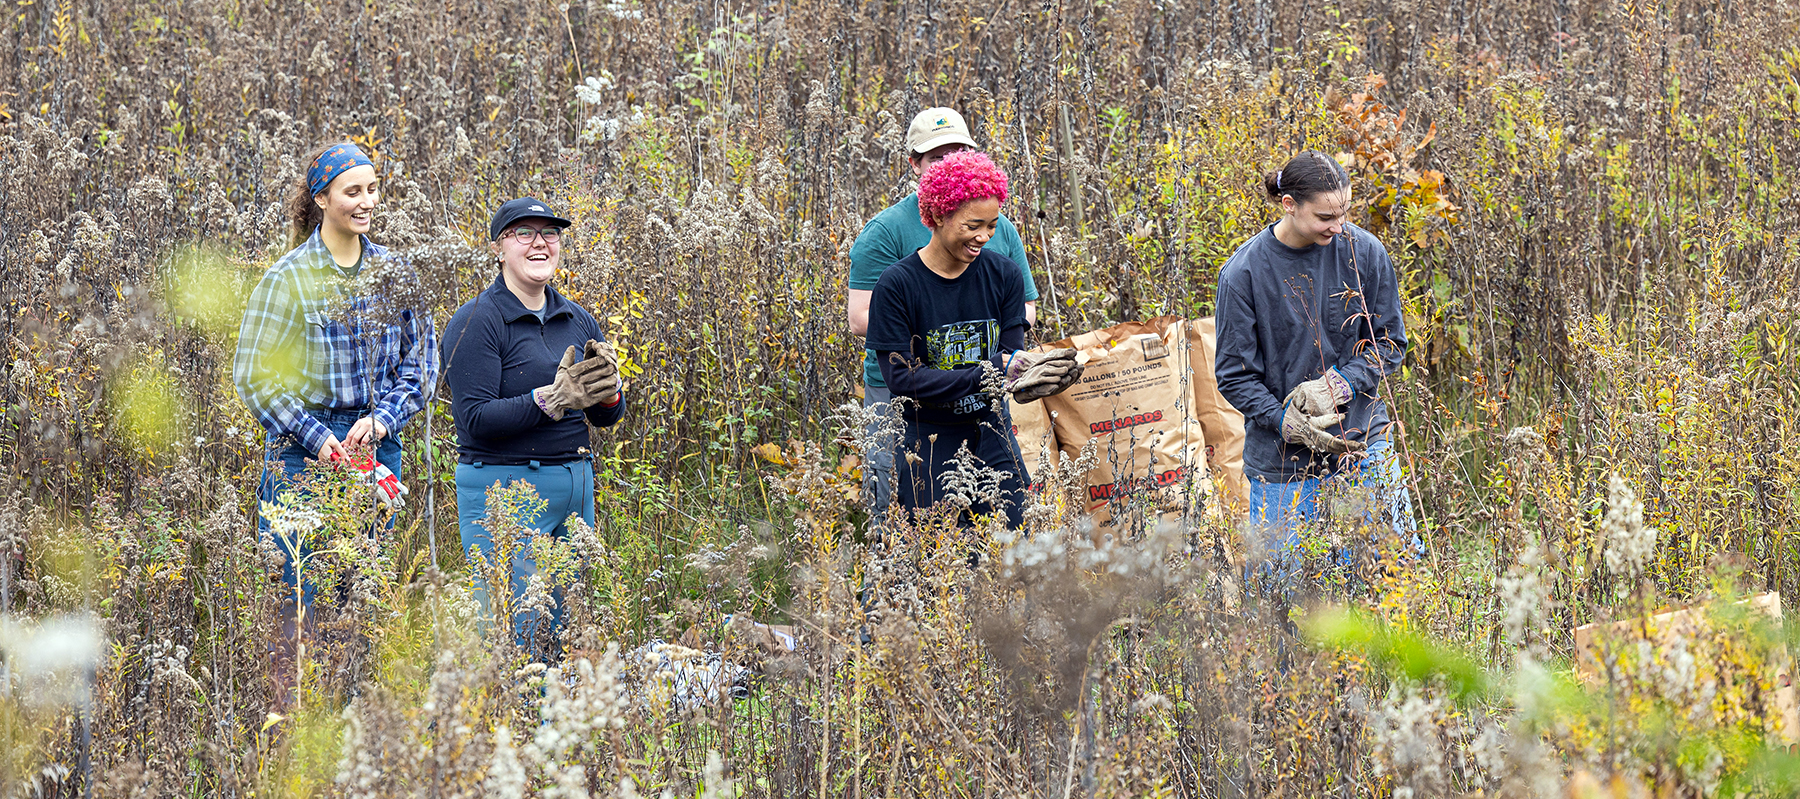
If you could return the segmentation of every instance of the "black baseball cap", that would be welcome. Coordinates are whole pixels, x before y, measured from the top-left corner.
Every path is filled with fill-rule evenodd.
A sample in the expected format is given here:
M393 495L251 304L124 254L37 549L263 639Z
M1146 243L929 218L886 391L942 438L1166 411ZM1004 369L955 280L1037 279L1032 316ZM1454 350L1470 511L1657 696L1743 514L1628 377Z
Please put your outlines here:
M490 241L498 240L502 232L519 220L530 218L541 218L551 222L560 227L567 228L572 224L568 219L559 216L550 210L548 204L531 197L525 197L506 202L495 213L490 224Z

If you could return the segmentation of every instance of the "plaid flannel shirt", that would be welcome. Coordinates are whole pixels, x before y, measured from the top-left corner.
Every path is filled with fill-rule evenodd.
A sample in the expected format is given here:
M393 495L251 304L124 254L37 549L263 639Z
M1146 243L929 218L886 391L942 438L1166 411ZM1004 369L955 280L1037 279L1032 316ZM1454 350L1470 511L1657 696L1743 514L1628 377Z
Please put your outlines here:
M294 435L315 454L333 434L326 425L307 413L307 409L365 410L392 435L420 410L439 375L439 350L430 314L421 309L405 308L385 312L387 319L377 319L378 298L346 296L347 273L337 267L316 229L306 242L286 254L266 272L251 295L240 330L233 366L233 379L239 395L271 435ZM362 238L365 263L386 256L387 250Z

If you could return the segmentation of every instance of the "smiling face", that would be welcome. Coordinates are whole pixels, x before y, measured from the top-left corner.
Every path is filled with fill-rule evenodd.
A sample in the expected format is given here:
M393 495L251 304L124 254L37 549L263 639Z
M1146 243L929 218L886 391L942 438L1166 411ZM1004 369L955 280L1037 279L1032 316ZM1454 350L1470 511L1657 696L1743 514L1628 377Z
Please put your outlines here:
M379 179L373 166L359 165L342 173L332 180L324 191L313 196L323 212L322 224L334 232L352 235L364 235L369 232L374 209L379 201Z
M947 219L940 219L933 231L933 242L954 260L963 265L971 264L995 233L1000 213L1000 202L992 197L968 200Z
M1330 243L1334 237L1341 233L1347 222L1351 199L1351 189L1346 186L1338 191L1319 194L1304 202L1296 202L1291 195L1282 196L1282 204L1291 226L1291 230L1308 244L1321 245Z
M528 243L522 243L517 236L518 229L538 230L555 227L557 223L541 218L525 218L511 224L491 246L501 263L502 272L509 287L535 294L551 281L560 262L560 240L551 243L543 234L532 236Z

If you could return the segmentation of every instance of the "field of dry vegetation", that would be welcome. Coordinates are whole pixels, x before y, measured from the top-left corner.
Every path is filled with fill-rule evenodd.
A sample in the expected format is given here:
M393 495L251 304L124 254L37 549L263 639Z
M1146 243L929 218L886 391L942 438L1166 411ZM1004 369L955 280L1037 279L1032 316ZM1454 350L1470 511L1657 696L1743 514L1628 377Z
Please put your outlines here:
M1795 3L1436 0L1005 2L419 3L380 0L23 0L5 5L0 67L0 794L7 796L1079 797L1794 796L1800 777L1784 718L1793 630L1737 602L1761 591L1800 600L1800 15ZM1161 314L1208 315L1220 264L1273 214L1256 196L1259 175L1304 146L1354 155L1358 221L1387 241L1399 272L1411 350L1390 388L1430 554L1413 563L1364 546L1351 567L1323 567L1293 604L1244 584L1242 530L1207 513L1096 547L1060 497L1079 472L1056 474L1018 537L927 523L875 545L855 496L860 346L842 317L849 246L866 218L910 189L901 138L914 111L957 105L1015 185L1010 202L1043 296L1037 340ZM245 295L287 242L280 205L310 143L347 136L377 156L386 188L374 238L410 255L439 322L492 278L479 245L497 203L530 192L576 212L561 286L600 317L626 356L633 407L619 427L597 433L598 523L558 552L570 613L567 658L547 671L479 627L455 526L453 425L444 399L402 432L413 503L376 552L345 547L324 557L352 586L313 635L300 706L276 716L267 656L281 587L254 530L262 432L231 389L230 358ZM754 668L740 695L698 702L671 689L641 646L686 635ZM1697 621L1643 643L1647 622L1601 638L1597 664L1579 667L1572 627L1698 605ZM726 615L796 626L805 645L773 656L723 628ZM321 537L347 536L364 522L324 476ZM1368 536L1336 523L1310 533L1314 552ZM967 546L993 556L970 570Z

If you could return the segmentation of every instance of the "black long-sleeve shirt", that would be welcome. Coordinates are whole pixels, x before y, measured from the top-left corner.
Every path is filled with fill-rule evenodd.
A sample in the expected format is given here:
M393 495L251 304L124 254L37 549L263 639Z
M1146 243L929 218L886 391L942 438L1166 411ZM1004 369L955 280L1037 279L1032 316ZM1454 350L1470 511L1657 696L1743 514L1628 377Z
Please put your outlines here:
M613 426L625 413L623 393L615 405L594 407L553 421L538 407L531 390L552 384L567 346L581 347L588 339L604 341L604 335L593 316L549 287L542 313L526 309L498 275L492 285L459 309L447 324L441 342L445 380L451 392L461 461L516 465L534 461L556 464L582 457L589 442L588 426Z
M949 369L938 369L927 366L916 352L882 352L881 369L884 382L895 395L910 397L924 405L952 405L957 401L980 391L980 383L984 370L980 362ZM1009 353L1025 348L1024 326L1015 326L1001 331L998 353L985 360L1003 373Z
M875 352L884 381L895 396L911 398L918 406L902 409L906 419L942 424L977 422L998 411L992 397L980 389L984 361L1003 369L1007 355L1023 347L1027 323L1024 310L1024 281L1019 267L1003 256L985 250L955 279L944 278L926 267L916 251L883 272L871 296L867 347Z
M1369 232L1348 224L1330 243L1294 249L1278 241L1271 225L1241 246L1221 269L1217 295L1217 346L1215 366L1220 393L1248 419L1244 459L1247 474L1274 482L1285 482L1334 472L1337 460L1280 438L1284 398L1298 384L1321 376L1334 366L1353 388L1352 400L1341 409L1347 418L1332 432L1350 439L1372 442L1387 437L1390 418L1377 390L1381 380L1400 366L1407 344L1394 269L1384 246Z

